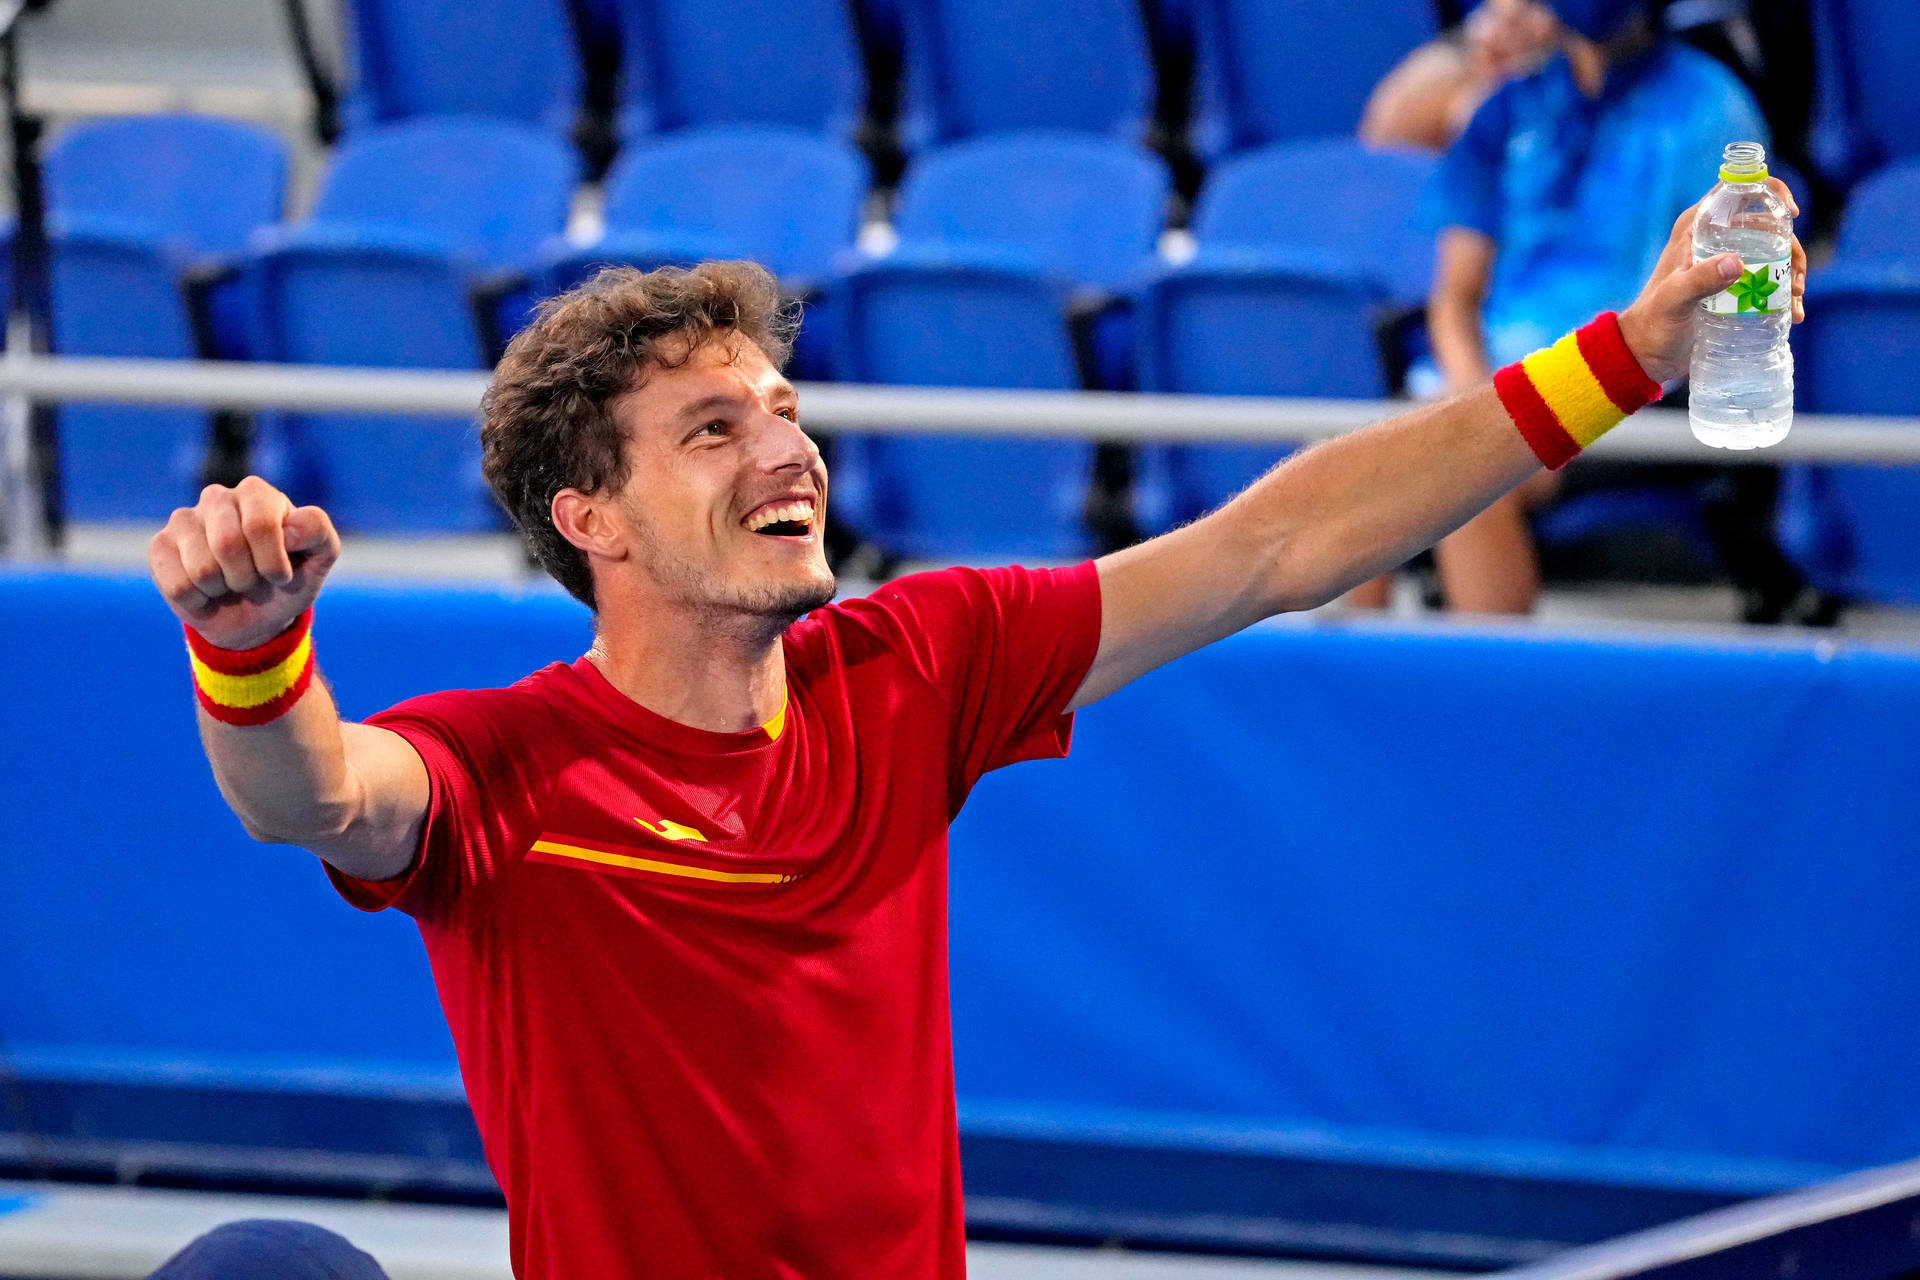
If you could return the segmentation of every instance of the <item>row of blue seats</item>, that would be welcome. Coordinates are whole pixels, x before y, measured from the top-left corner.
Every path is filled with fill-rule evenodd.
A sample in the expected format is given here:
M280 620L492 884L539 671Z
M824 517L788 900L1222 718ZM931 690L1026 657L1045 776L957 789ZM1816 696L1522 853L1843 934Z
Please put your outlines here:
M582 43L617 46L621 54L617 131L627 141L658 131L747 123L784 124L851 138L869 101L860 41L896 44L905 82L899 136L909 150L992 132L1060 128L1140 141L1155 110L1153 38L1198 50L1192 104L1172 114L1190 119L1193 147L1202 157L1355 128L1368 93L1395 61L1436 32L1432 0L1370 0L1361 19L1344 6L1301 0L865 0L733 0L718 8L701 0L501 0L478 6L454 0L350 0L353 79L347 120L355 127L419 115L482 114L563 130L578 117L583 96ZM1817 152L1841 186L1873 166L1920 151L1920 106L1909 85L1920 46L1920 11L1907 0L1813 0L1821 118Z
M577 178L569 151L537 129L471 118L420 120L363 132L338 148L306 223L247 232L277 212L283 160L264 133L207 119L147 117L82 125L60 138L48 155L56 348L75 355L174 357L202 353L297 362L412 367L485 367L487 321L509 331L531 302L612 261L648 266L713 257L753 257L817 300L805 374L862 381L1072 388L1088 381L1064 316L1094 292L1124 302L1154 277L1171 180L1157 157L1111 140L1060 134L1008 135L932 150L915 163L897 201L898 251L877 263L850 255L868 182L864 160L846 144L792 130L745 128L676 134L629 150L604 187L608 236L584 251L558 238ZM1365 153L1341 140L1251 153L1220 169L1196 212L1201 257L1177 276L1251 267L1247 256L1298 242L1284 266L1319 279L1352 314L1424 293L1432 248L1407 217L1431 161L1421 156ZM260 426L261 453L322 494L348 527L403 529L492 522L483 502L443 511L447 471L408 469L405 450L365 449L352 420L329 416L326 431L301 418L270 414ZM175 505L206 427L192 412L74 407L64 415L69 507L77 519L149 518ZM1301 393L1377 396L1387 390L1370 340L1301 363ZM1134 360L1123 306L1109 306L1094 324L1108 385L1127 385ZM243 270L228 278L204 270L207 256L242 253ZM1047 539L1047 553L1070 554L1079 536L1065 526ZM1154 356L1147 377L1158 385L1178 378L1172 360ZM1181 499L1181 515L1216 501L1219 487ZM368 469L369 454L392 459L391 475ZM1003 353L982 361L967 335ZM443 461L462 469L466 453L449 445ZM465 424L445 423L441 434L467 439ZM227 193L216 205L199 197L216 185ZM182 295L181 277L203 285Z
M456 0L352 0L349 9L354 84L347 104L350 127L434 113L484 114L564 130L581 108L583 74L572 14L587 27L587 39L615 42L622 50L617 131L627 142L654 131L749 123L790 125L850 139L868 104L859 37L898 42L905 86L900 135L909 150L993 132L1064 128L1138 142L1146 133L1156 93L1149 32L1179 30L1205 47L1197 133L1207 154L1355 128L1368 92L1397 59L1435 33L1431 0L1372 0L1362 22L1337 5L1257 0L1160 0L1146 9L1134 0L862 0L735 0L718 7L700 0L502 0L478 6Z
M200 259L251 244L244 273L202 292L202 339L222 354L323 363L475 368L487 360L477 293L515 294L500 274L545 242L541 284L521 287L506 309L603 261L661 262L723 256L755 257L825 290L808 333L831 372L856 381L1068 388L1087 382L1086 363L1123 364L1137 352L1140 385L1156 390L1377 397L1389 390L1375 336L1383 311L1421 296L1431 250L1405 216L1429 159L1362 152L1346 141L1267 149L1219 167L1195 211L1198 256L1178 270L1153 267L1168 179L1151 155L1107 141L1055 134L984 139L923 156L900 193L901 248L888 259L829 270L856 222L865 168L845 145L789 131L710 131L660 140L629 155L608 185L608 222L627 228L585 253L551 246L575 183L570 153L539 131L479 120L419 121L369 132L341 147L307 224L248 237L247 226L277 212L283 161L262 134L213 121L147 118L90 125L63 136L48 156L58 346L69 354L182 356L197 346L177 280ZM868 440L844 445L838 505L889 546L911 555L1079 555L1089 544L1081 518L1093 449L1073 443ZM347 527L402 530L490 527L497 519L474 478L471 424L339 415L266 415L257 462L302 495L328 503ZM1915 332L1908 251L1918 166L1904 166L1867 183L1840 236L1839 268L1815 281L1816 320L1802 337L1802 405L1812 410L1920 412L1913 363L1896 357ZM186 497L207 430L204 414L76 406L62 415L69 503L77 519L152 518ZM1135 513L1149 530L1213 506L1278 456L1271 450L1225 447L1150 452L1138 472ZM1094 313L1095 361L1080 361L1068 313L1085 313L1088 288L1135 304ZM1859 556L1863 540L1825 518L1796 524L1819 534L1806 554ZM1888 356L1862 372L1854 357L1877 341Z

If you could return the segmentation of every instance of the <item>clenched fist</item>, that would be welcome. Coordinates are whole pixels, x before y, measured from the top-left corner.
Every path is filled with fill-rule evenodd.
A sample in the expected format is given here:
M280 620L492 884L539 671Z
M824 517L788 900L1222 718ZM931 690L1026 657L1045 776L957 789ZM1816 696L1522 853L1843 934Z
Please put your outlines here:
M311 604L340 552L340 540L327 514L317 506L294 508L286 496L258 477L248 476L235 487L207 486L194 507L175 510L164 528L149 543L149 564L154 581L176 615L213 645L230 649L254 648L282 632Z
M1683 376L1688 370L1698 303L1732 283L1742 267L1737 255L1725 254L1693 263L1692 229L1698 203L1676 218L1667 246L1638 298L1618 315L1621 334L1651 380L1664 382ZM1804 320L1804 299L1807 258L1797 235L1791 239L1791 317L1796 324ZM1797 217L1799 210L1793 194L1779 178L1768 178L1767 185L1787 204L1789 212Z

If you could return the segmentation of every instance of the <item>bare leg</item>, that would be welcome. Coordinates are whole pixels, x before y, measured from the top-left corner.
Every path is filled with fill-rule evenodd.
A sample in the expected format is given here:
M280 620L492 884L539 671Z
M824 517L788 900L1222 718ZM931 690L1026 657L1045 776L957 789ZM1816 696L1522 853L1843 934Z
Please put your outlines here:
M1449 608L1457 612L1501 614L1527 614L1532 611L1539 591L1539 566L1531 535L1526 523L1522 496L1517 492L1506 495L1436 546L1436 559L1440 580Z
M1350 590L1343 599L1347 607L1365 609L1384 609L1390 604L1393 578L1393 574L1383 574Z

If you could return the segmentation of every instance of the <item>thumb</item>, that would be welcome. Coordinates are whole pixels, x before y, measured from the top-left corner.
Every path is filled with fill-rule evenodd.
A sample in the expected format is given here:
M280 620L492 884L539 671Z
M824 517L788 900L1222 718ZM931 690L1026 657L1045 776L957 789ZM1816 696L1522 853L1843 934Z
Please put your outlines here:
M292 509L283 520L283 529L287 551L291 554L308 553L310 562L317 562L323 570L338 557L339 541L329 516L318 506L305 506Z
M1667 302L1677 309L1686 309L1723 290L1739 277L1745 266L1737 254L1725 253L1702 261L1671 275L1667 285Z

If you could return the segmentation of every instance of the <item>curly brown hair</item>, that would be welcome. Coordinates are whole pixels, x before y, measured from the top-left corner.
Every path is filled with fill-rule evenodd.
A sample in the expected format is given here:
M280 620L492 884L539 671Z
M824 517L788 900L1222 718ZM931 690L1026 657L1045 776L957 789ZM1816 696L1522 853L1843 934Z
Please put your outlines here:
M611 411L611 402L642 385L649 369L678 367L709 338L738 335L754 342L777 369L786 363L798 325L798 306L784 300L773 276L756 263L706 262L690 269L668 267L646 272L624 267L608 267L577 287L542 303L533 322L510 342L483 399L482 462L485 479L544 569L588 608L595 607L593 582L585 556L554 527L550 511L555 494L569 487L590 494L624 485L629 470L622 432Z

